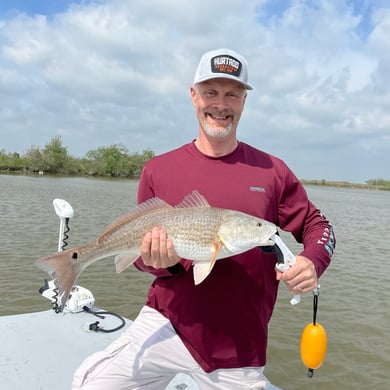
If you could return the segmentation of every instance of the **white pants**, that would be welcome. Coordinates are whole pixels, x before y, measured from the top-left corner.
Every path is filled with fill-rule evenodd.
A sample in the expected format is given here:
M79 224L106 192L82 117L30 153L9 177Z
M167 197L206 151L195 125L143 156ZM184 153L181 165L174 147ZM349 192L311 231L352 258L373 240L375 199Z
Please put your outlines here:
M72 389L95 390L128 390L133 389L164 390L178 373L184 373L190 376L197 383L193 386L189 385L177 386L173 388L193 389L198 388L202 390L213 389L225 390L230 389L254 389L259 390L278 389L269 383L263 373L263 367L256 368L252 367L232 369L220 369L207 373L201 368L188 351L176 333L169 320L152 308L145 306L131 326L116 340L104 350L96 353L86 359L77 370L74 376Z

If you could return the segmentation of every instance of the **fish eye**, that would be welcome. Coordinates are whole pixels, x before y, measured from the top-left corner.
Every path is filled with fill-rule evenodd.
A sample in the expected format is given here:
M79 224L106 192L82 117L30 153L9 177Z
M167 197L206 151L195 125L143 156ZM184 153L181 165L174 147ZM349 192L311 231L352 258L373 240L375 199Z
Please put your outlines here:
M78 257L78 253L77 252L73 252L72 254L72 258L75 259L79 258Z
M257 222L256 226L259 227L263 226L262 225L262 223L261 222Z

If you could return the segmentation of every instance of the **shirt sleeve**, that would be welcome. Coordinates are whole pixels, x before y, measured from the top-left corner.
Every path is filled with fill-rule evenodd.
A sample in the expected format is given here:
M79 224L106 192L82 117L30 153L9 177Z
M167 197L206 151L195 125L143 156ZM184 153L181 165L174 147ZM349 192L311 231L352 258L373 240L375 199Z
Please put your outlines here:
M318 277L321 276L330 263L332 257L336 242L333 229L331 224L328 220L321 212L308 198L306 191L302 185L292 172L286 167L283 189L280 196L279 207L279 226L284 230L292 233L295 238L298 242L303 244L303 251L299 254L310 259L315 266Z

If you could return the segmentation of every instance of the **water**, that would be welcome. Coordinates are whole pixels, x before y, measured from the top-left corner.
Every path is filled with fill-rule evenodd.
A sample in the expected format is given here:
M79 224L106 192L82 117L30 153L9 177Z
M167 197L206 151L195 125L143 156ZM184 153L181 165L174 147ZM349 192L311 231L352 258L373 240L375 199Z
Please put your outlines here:
M304 295L302 304L292 307L289 303L289 295L285 286L281 286L277 305L270 327L270 338L266 373L272 382L286 390L305 389L388 389L390 382L390 304L388 288L390 284L390 233L388 228L390 220L390 192L322 187L307 187L308 193L316 205L323 210L334 225L337 239L337 249L332 264L321 279L321 291L317 321L325 327L328 337L328 352L323 366L316 371L312 379L307 378L299 353L300 336L304 326L312 319L312 300L309 294ZM6 315L50 309L50 302L38 295L38 289L47 275L33 265L34 259L57 250L59 220L54 211L52 200L57 197L65 199L75 208L75 214L70 223L71 230L69 245L76 246L94 239L109 222L136 204L137 181L81 178L36 177L0 175L0 315ZM152 280L151 276L131 269L116 275L112 258L93 264L80 278L77 283L92 290L98 305L133 319L145 300L148 287ZM292 249L299 251L299 247L285 233L283 237Z

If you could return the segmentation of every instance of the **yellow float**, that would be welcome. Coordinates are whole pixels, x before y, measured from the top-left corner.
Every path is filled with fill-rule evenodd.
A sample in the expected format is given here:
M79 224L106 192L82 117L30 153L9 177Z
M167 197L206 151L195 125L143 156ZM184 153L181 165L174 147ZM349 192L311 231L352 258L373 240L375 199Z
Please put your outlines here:
M303 363L308 369L308 376L312 377L315 369L317 369L321 366L324 361L326 355L327 347L327 337L326 332L323 326L318 323L308 323L304 329L301 338L300 348L301 358Z

